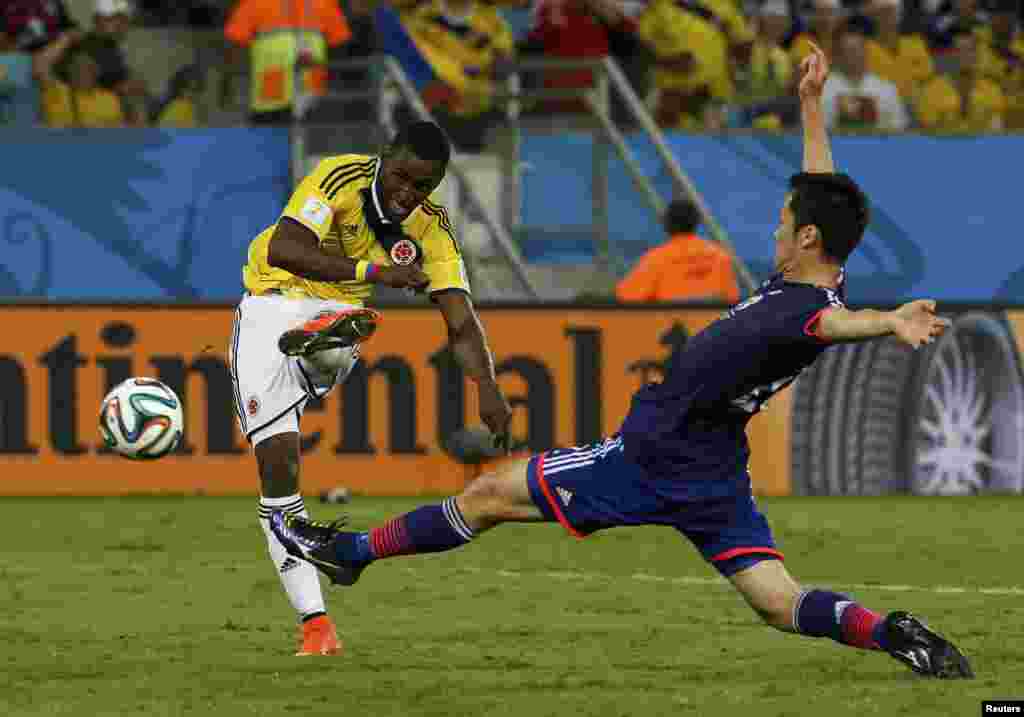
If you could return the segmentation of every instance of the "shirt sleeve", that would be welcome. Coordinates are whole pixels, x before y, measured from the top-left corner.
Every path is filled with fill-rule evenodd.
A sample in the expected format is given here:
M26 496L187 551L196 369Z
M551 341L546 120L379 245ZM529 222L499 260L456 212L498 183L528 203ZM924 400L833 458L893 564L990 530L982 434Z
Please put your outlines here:
M256 4L250 0L241 0L231 14L225 27L225 37L232 42L241 46L249 46L257 30Z
M422 206L430 219L419 239L423 254L423 270L430 280L428 292L432 293L449 289L456 289L471 293L470 286L463 258L445 209L439 205L431 203Z
M739 290L732 259L729 255L723 252L720 260L721 264L720 268L721 284L720 290L722 295L730 304L736 304L739 300Z
M290 218L306 227L316 234L317 238L322 240L328 232L333 223L335 209L330 201L321 189L321 183L326 171L325 162L321 162L315 171L304 179L295 190L281 215Z
M819 334L819 324L822 317L827 311L845 306L836 291L815 287L803 287L798 290L789 290L785 299L788 305L776 314L780 317L780 334L785 338L804 343L820 344L829 342Z

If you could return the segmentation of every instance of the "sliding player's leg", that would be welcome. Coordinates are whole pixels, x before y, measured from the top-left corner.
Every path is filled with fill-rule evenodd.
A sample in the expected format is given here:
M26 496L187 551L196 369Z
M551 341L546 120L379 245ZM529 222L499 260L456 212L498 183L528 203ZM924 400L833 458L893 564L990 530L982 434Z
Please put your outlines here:
M273 513L270 528L293 556L299 556L320 568L336 584L353 585L366 567L377 560L400 556L448 551L467 544L484 532L504 522L535 522L549 519L535 504L528 483L531 460L514 460L473 481L458 495L434 504L425 505L363 532L340 530L342 523L325 524L302 520L284 511Z
M691 536L705 556L735 587L753 609L767 624L781 631L815 637L825 637L854 648L884 651L903 662L920 674L946 678L973 677L968 661L952 644L926 627L920 620L902 611L890 613L887 618L863 606L846 595L822 589L805 589L790 575L782 561L782 555L775 548L767 522L751 498L741 496L730 509L718 513L723 526L718 531L704 525L705 533Z
M437 504L424 506L363 533L341 530L341 524L314 523L280 512L272 515L271 528L291 554L314 563L337 584L352 585L371 562L396 556L446 551L465 545L489 529L506 522L560 522L570 534L581 538L593 531L616 526L668 523L671 518L661 512L666 503L645 479L641 468L624 457L621 437L615 436L592 445L551 451L525 460L513 461L471 483L461 494Z
M828 637L842 644L861 649L885 651L919 674L942 678L972 678L974 674L966 657L950 642L930 629L917 618L904 611L891 612L885 617L866 608L845 595L826 590L801 588L779 560L764 560L731 576L730 580L751 606L768 624L782 631L817 637Z

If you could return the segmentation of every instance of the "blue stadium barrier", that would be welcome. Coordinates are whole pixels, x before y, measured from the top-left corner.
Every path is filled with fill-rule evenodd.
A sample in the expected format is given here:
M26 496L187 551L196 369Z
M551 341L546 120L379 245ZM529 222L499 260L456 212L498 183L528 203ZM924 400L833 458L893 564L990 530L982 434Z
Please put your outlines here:
M240 271L250 239L277 217L290 188L287 130L232 128L176 131L152 130L3 131L0 138L4 160L0 174L0 296L95 301L235 300L241 290ZM944 301L1024 303L1024 254L1017 245L1017 223L1012 212L1019 194L1016 164L1007 160L1024 152L1024 137L939 138L909 137L849 137L835 139L837 162L866 188L873 201L873 220L865 242L849 263L851 299L864 302L888 302L924 294ZM770 271L772 238L787 180L801 165L798 136L671 136L670 142L745 259L759 275ZM522 247L531 262L576 263L592 260L594 250L587 239L591 208L588 183L592 150L590 135L526 136ZM662 231L632 187L624 167L612 161L610 235L614 249L627 263L664 237ZM672 184L646 140L632 138L635 152L663 195L668 197Z
M241 291L241 269L249 240L277 218L290 187L288 133L283 129L225 129L169 131L147 130L4 131L0 136L0 152L4 156L0 196L0 296L43 297L56 300L101 300L236 299Z
M890 302L925 294L943 301L980 302L1024 302L1024 253L1018 243L1019 166L1008 159L1024 153L1024 136L944 138L904 136L900 137L841 137L834 139L836 163L859 182L871 198L873 217L866 239L849 263L851 300L866 302ZM736 246L740 256L762 277L771 271L774 231L789 177L801 167L800 137L771 135L692 136L672 134L670 144ZM524 240L534 261L554 263L577 262L588 257L580 228L591 224L589 185L592 144L588 134L524 137L522 160L525 164L523 212ZM664 238L663 230L637 195L623 165L613 159L610 183L609 233L614 250L628 260ZM673 184L647 139L634 136L630 142L643 168L663 196L669 197ZM567 228L567 241L532 242L534 227L548 240L561 227Z

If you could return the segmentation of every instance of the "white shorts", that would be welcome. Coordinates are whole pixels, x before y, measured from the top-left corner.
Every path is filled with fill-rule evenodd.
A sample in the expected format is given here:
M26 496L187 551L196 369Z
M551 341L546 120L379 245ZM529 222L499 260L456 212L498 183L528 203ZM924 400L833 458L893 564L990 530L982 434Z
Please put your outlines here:
M246 294L237 308L229 353L237 414L243 433L253 446L274 435L299 431L299 420L308 400L325 396L334 386L343 382L358 361L359 345L326 351L312 358L287 357L278 349L278 338L286 331L299 326L324 311L337 311L356 307L339 301L315 299L297 299L276 295L253 296Z

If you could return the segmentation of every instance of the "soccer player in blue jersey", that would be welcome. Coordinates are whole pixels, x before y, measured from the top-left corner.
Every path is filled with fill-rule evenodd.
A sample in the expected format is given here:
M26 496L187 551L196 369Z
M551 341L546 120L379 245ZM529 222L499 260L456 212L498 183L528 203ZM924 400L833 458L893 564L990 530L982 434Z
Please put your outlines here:
M781 631L828 638L852 647L887 652L920 674L945 678L973 677L968 661L955 646L903 610L884 617L836 592L802 588L786 569L768 524L752 498L745 424L773 394L789 384L831 344L892 335L915 349L941 334L949 322L934 315L934 301L914 301L892 311L850 310L844 306L843 264L861 239L869 220L866 199L850 177L835 173L821 106L821 91L828 73L826 56L817 48L801 65L800 95L804 136L803 172L792 178L775 235L776 276L689 341L673 358L662 383L645 385L635 395L620 432L595 445L547 452L502 468L471 483L459 496L412 511L367 532L344 531L339 524L316 523L284 512L272 514L271 528L290 553L317 566L337 584L352 585L370 563L393 556L444 551L460 547L503 522L557 521L577 538L610 527L652 524L676 527L727 578L765 622Z

